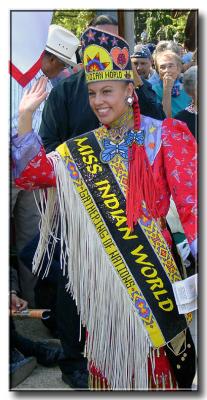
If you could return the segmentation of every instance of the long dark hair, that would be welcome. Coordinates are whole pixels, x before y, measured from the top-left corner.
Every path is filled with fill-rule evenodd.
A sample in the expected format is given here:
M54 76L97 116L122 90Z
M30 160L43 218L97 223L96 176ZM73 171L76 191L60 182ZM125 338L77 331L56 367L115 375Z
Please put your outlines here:
M108 25L113 25L118 26L118 23L116 19L110 16L106 15L99 15L97 16L91 20L88 26L90 27L91 26Z

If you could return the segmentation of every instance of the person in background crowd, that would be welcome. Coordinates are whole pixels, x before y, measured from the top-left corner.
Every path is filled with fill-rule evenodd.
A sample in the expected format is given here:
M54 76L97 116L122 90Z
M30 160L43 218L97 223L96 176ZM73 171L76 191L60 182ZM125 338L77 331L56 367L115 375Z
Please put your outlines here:
M162 51L156 52L154 58L156 71L159 73L160 80L157 84L155 83L152 87L156 93L157 97L157 101L163 105L163 109L167 117L174 117L177 113L190 104L191 99L184 89L181 81L180 80L180 76L182 68L182 63L181 59L177 54L170 50L166 50Z
M48 94L52 88L51 80L58 76L68 65L76 65L76 59L75 52L78 46L79 41L73 33L57 25L50 25L45 50L41 60L41 68L25 87L22 87L16 79L11 76L11 129L17 128L19 102L24 93L28 90L39 80L41 76L48 76L47 90ZM28 301L30 308L35 307L34 290L37 280L19 257L20 252L31 239L38 233L39 213L34 197L34 192L38 199L38 191L28 192L17 188L12 183L11 190L11 203L12 217L14 222L15 238L15 242L18 259L21 296ZM32 125L34 130L39 130L44 102L43 102L33 115Z
M171 40L162 40L158 42L153 53L153 58L155 58L157 54L157 53L162 52L166 50L170 50L174 52L178 55L180 55L180 49L178 44Z
M163 41L161 40L166 40L166 35L165 26L162 24L160 28L157 30L156 35L158 42Z
M182 72L184 72L192 66L198 65L197 64L197 48L195 51L191 52L189 52L183 55L182 59L183 63Z
M79 53L79 49L78 48L75 52L75 53L73 56L73 63L72 61L70 65L65 64L65 65L64 69L60 71L60 73L56 75L57 76L49 80L51 81L53 87L55 87L61 80L69 77L73 74L78 72L82 67L81 66L81 61ZM75 62L76 59L76 64Z
M178 44L180 51L179 55L180 55L182 62L184 62L183 57L185 53L185 49L183 44L182 43L178 43Z
M79 40L73 33L66 29L56 24L52 24L49 28L47 41L44 54L43 55L42 64L41 68L44 74L51 80L59 75L59 73L63 71L69 67L73 67L77 65L77 61L76 52L79 44Z
M145 29L141 32L140 39L141 37L141 41L144 45L147 41L147 37L148 37L146 29Z
M133 63L136 67L137 71L140 76L145 79L152 84L154 83L154 77L154 76L158 76L157 75L156 71L152 68L152 56L150 50L146 47L148 46L140 45L136 45L134 48L134 52L131 57L132 64ZM155 81L157 81L156 77Z
M161 52L165 50L171 50L177 54L179 55L179 46L174 41L170 40L161 40L155 46L153 50L152 60L153 68L155 67L155 58L157 54L157 53ZM153 85L158 83L160 82L160 78L158 72L155 70L154 74L153 75L153 82L151 82Z
M178 44L176 43L172 40L160 40L155 47L153 54L153 65L155 68L155 59L157 54L165 50L171 50L179 56L180 54L180 50ZM154 84L157 83L159 83L160 79L158 72L155 70L157 75L154 75Z
M174 52L179 56L181 57L182 65L181 71L182 73L186 71L185 70L191 66L196 64L197 63L196 59L197 55L197 51L192 52L192 57L190 61L188 61L189 58L186 59L185 54L183 55L181 52L181 48L179 44L178 43L171 40L161 40L156 46L156 47L153 53L153 59L155 59L158 52L161 52L165 50L170 50Z
M52 336L59 339L58 328L56 307L57 309L57 290L60 271L60 243L57 241L53 255L49 273L46 275L46 269L48 258L46 257L44 261L42 270L38 277L37 282L34 289L35 301L36 307L40 309L45 309L49 310L46 315L43 315L41 319L42 323L46 326ZM22 250L19 255L22 262L26 265L28 269L32 272L32 265L34 256L39 240L39 232Z
M146 45L147 47L150 51L151 55L153 55L154 51L156 47L157 46L153 43L148 43Z
M183 82L184 88L186 92L191 98L192 99L191 104L184 109L179 112L175 115L175 119L177 119L186 123L189 129L197 140L198 140L198 120L197 99L197 66L191 66L183 75Z

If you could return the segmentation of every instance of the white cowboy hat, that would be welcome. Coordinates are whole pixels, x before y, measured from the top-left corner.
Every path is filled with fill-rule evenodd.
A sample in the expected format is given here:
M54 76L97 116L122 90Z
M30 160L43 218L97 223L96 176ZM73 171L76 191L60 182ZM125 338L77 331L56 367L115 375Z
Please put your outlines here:
M58 25L52 24L49 28L47 41L45 49L49 52L53 54L59 59L68 65L69 65L73 66L77 64L77 61L75 53L77 49L79 44L79 40L78 39L73 33L62 27Z

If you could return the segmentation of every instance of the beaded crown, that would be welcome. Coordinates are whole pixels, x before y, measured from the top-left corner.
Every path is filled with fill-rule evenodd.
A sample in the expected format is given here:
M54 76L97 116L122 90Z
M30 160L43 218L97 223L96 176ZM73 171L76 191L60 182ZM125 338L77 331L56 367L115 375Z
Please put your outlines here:
M128 43L122 38L117 35L91 27L89 27L83 34L81 40L83 55L83 63L85 71L87 83L108 80L129 81L133 81L133 74Z

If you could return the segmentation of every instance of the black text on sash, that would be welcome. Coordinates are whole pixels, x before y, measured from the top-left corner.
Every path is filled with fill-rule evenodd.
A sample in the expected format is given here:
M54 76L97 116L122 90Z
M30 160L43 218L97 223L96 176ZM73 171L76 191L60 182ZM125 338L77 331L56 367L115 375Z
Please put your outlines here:
M71 140L67 142L68 147L86 185L90 191L100 213L112 237L124 259L130 271L142 292L155 317L164 337L167 342L187 327L185 316L178 314L171 284L156 254L138 223L131 235L125 222L121 225L121 218L126 219L125 216L126 205L125 198L108 164L102 164L99 158L101 149L97 140L93 132L87 134Z

